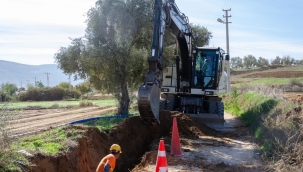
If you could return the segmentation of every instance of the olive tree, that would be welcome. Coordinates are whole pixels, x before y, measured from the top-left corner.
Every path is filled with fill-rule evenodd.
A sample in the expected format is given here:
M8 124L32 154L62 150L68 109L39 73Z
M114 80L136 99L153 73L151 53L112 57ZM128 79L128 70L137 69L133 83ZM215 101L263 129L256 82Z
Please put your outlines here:
M67 47L62 47L54 57L59 67L67 74L74 74L75 79L79 78L84 79L88 79L96 89L112 93L118 99L119 103L118 114L124 114L128 113L128 109L131 101L129 93L133 92L132 88L137 89L142 81L143 75L145 74L144 69L147 65L146 58L149 52L149 48L151 40L151 29L152 23L148 21L152 15L152 0L100 0L96 2L95 7L90 9L87 14L87 25L85 37L71 39L71 45Z
M151 44L153 23L149 20L153 17L153 0L100 0L96 2L95 7L90 9L87 14L87 26L85 36L78 38L71 39L71 45L67 47L63 47L56 53L54 57L60 68L68 75L74 75L74 79L86 79L97 89L105 92L114 94L119 102L118 114L124 114L128 113L128 109L131 101L131 93L138 90L139 86L143 81L145 73L146 74L148 65L147 58L151 53ZM164 52L164 67L170 64L170 60L173 58L175 47L175 38L168 28L165 35ZM198 25L193 25L194 37L199 46L207 45L212 34L205 28Z

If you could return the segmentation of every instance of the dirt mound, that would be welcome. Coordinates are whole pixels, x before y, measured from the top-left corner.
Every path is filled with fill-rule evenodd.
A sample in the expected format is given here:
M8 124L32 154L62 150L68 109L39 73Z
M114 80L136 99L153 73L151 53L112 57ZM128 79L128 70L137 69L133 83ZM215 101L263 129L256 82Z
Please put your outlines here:
M294 102L292 103L296 103L300 105L303 104L303 94L297 93L286 93L286 96L288 100Z
M138 116L126 119L121 123L113 128L109 133L101 132L98 129L84 126L70 126L66 127L67 130L77 128L85 131L82 138L78 140L78 145L71 148L69 152L62 152L55 156L51 156L40 154L35 154L31 159L32 162L38 166L32 168L31 172L50 171L64 171L68 172L77 171L94 171L96 168L100 160L106 155L111 144L116 143L120 144L123 152L118 161L115 171L120 172L128 171L136 166L134 165L140 163L140 159L145 153L147 151L151 150L151 147L157 147L153 149L156 150L158 147L159 139L165 137L167 138L166 143L170 143L170 135L172 128L173 117L176 117L180 136L186 138L196 138L202 135L216 135L217 132L201 124L191 120L190 118L178 112L172 113L168 111L162 111L160 114L161 125L157 125L143 124Z

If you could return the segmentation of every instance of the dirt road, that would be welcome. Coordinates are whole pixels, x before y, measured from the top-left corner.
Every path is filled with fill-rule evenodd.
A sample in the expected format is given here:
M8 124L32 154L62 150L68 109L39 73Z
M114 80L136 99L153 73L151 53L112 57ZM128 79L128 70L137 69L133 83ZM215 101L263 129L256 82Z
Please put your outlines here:
M84 107L86 108L68 109L64 108L56 109L47 109L29 110L25 110L17 111L16 119L10 121L10 125L9 129L10 131L10 135L16 136L17 135L21 135L33 133L46 130L75 121L88 118L97 117L111 110L115 110L117 107Z
M264 165L261 160L259 151L255 148L258 146L254 143L254 139L252 135L241 121L236 117L229 114L225 114L225 130L215 136L203 135L196 139L189 139L181 137L180 138L183 156L179 157L174 157L169 154L170 142L166 143L168 169L173 172L204 171L236 171L234 172L246 171L257 172L262 171ZM152 152L148 152L143 160L133 171L141 171L150 172L154 171L157 157L157 143L155 143L154 149Z

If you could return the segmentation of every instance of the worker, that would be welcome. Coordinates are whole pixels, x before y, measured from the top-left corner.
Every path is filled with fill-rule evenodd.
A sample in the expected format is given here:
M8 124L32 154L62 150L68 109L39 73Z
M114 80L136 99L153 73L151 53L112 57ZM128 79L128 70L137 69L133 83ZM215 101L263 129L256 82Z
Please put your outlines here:
M207 67L203 70L205 70L204 85L204 86L208 85L211 80L213 76L213 61L212 57L208 55L206 59L205 67Z
M110 154L109 154L102 159L99 164L96 170L96 172L113 172L116 164L116 161L119 157L121 153L122 153L121 148L118 144L113 144L110 148Z

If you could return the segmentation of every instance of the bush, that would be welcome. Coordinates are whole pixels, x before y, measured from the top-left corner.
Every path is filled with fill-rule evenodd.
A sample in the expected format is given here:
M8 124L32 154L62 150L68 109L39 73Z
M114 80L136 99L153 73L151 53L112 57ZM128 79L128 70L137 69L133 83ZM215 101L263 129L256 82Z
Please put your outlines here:
M80 105L78 106L83 107L93 106L93 103L88 101L84 101L80 102Z
M34 88L30 89L25 92L20 94L19 96L19 100L22 101L30 101L28 100L35 101L53 101L57 100L70 99L74 98L77 99L80 97L80 93L77 91L73 89L66 89L58 87L51 87L53 88L48 87L44 88Z
M303 87L303 84L300 80L292 78L290 81L290 85L293 86Z
M13 99L12 96L11 96L8 94L4 92L1 92L0 90L0 102L7 102L12 100Z

